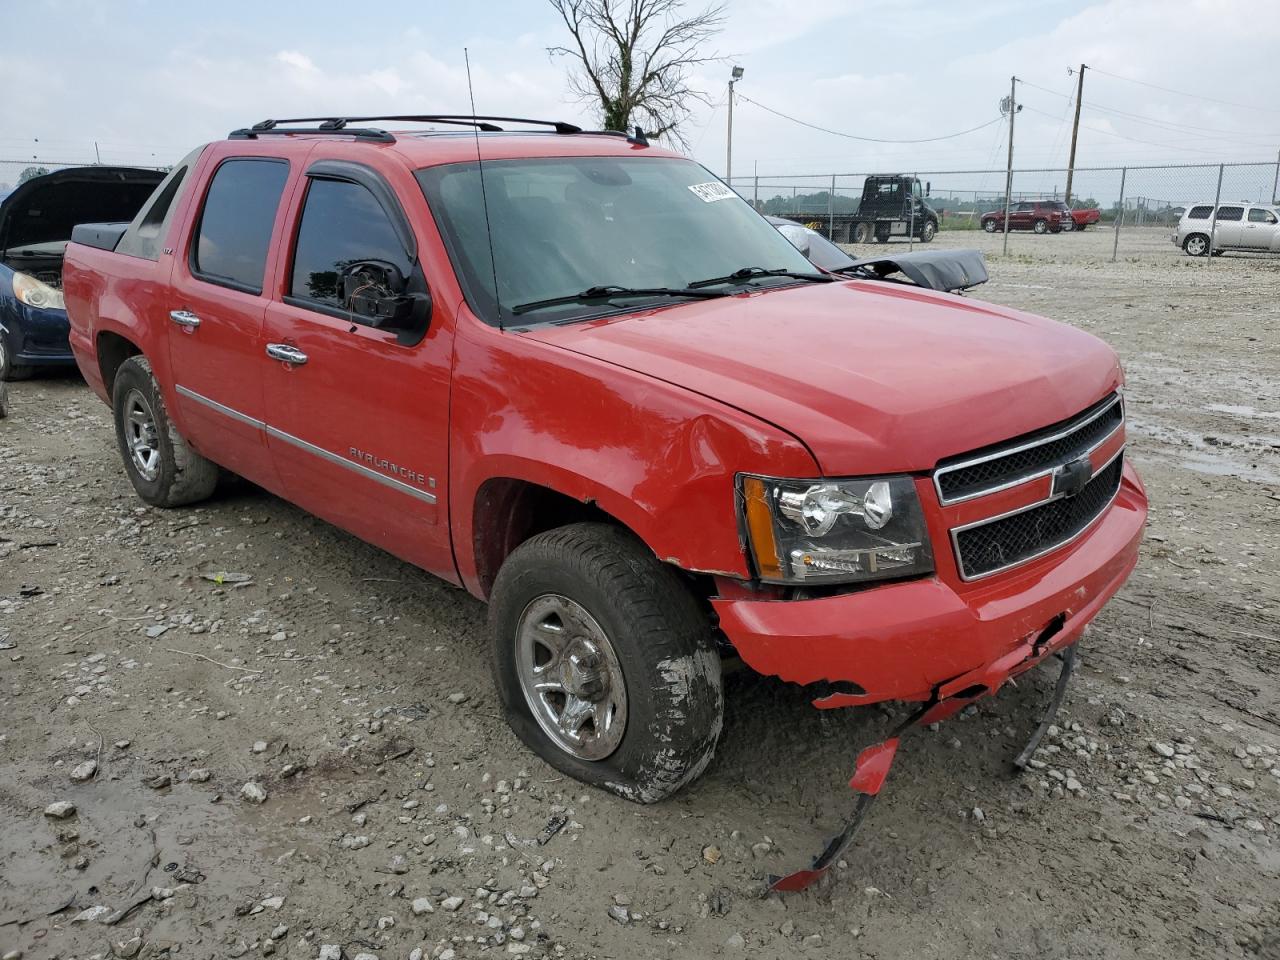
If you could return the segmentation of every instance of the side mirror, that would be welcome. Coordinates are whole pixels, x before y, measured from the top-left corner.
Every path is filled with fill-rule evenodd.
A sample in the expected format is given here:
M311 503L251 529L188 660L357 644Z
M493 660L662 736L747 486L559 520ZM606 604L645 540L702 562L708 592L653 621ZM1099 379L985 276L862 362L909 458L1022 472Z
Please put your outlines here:
M429 293L407 293L408 282L397 265L381 260L356 261L345 266L341 276L343 300L349 310L363 321L374 328L407 332L425 328L425 324L430 315L432 303Z
M925 192L926 196L931 196L931 182L926 180L925 188Z

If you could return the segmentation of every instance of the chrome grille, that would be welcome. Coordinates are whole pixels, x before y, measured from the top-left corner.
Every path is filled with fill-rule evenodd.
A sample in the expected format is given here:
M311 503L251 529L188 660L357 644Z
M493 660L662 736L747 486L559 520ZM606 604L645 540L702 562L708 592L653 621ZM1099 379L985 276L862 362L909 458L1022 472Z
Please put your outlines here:
M942 463L935 473L935 485L943 505L963 501L1050 474L1055 468L1093 450L1120 428L1124 419L1122 398L1115 392L1099 403L1071 419L1013 440Z
M1120 487L1124 456L1120 452L1105 466L1074 496L1061 496L1015 512L954 529L951 535L962 578L968 580L977 579L1026 562L1067 544L1082 534L1110 505Z

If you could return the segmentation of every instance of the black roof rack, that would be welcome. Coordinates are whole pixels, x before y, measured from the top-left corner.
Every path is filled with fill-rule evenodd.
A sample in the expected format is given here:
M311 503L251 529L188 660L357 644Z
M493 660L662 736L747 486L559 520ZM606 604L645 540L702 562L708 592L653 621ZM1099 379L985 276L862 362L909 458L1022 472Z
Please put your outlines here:
M558 133L582 133L582 128L578 125L557 120L532 120L523 116L473 116L469 114L389 114L377 116L301 116L280 120L266 120L230 133L231 140L251 140L261 134L316 133L337 133L363 140L394 143L397 139L386 131L374 128L348 127L348 123L368 123L372 120L395 120L402 123L445 123L465 127L474 127L488 133L499 133L505 129L494 122L531 124L535 127L551 127ZM319 127L302 127L280 128L281 123L317 123Z

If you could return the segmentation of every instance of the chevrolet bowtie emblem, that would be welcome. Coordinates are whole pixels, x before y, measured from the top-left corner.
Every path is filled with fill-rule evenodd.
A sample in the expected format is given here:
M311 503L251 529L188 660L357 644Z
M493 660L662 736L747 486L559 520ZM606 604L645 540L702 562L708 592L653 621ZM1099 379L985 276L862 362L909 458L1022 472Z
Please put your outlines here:
M1068 497L1072 497L1079 493L1089 483L1093 473L1092 464L1089 456L1085 455L1056 468L1052 475L1052 494Z

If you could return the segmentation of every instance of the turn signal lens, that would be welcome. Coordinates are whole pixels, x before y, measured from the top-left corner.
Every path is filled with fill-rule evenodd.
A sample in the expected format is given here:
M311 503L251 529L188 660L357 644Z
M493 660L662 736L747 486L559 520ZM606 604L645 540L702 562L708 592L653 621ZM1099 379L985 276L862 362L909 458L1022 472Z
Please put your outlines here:
M762 578L773 580L782 579L781 562L774 533L772 516L765 483L760 477L743 477L742 487L746 522L757 571Z

